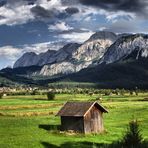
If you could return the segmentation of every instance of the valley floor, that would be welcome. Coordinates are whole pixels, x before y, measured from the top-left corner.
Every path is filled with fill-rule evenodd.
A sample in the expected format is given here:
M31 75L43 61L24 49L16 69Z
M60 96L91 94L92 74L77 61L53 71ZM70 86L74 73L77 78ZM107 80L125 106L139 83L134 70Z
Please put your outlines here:
M60 118L55 115L65 102L69 100L95 100L100 95L93 95L93 96L78 94L73 95L65 94L57 94L54 101L41 100L47 96L43 96L9 96L2 98L4 99L0 99L0 148L15 148L19 147L23 148L40 148L45 147L54 148L61 147L65 148L74 147L83 147L88 148L96 143L101 144L110 144L115 141L121 140L123 136L127 129L128 124L131 120L136 119L138 120L143 138L148 141L148 125L147 127L148 119L148 102L143 99L148 97L148 93L141 93L137 96L131 96L127 95L123 96L103 96L102 105L108 109L109 113L104 115L104 122L106 131L102 134L91 134L87 135L70 133L66 132L60 132L57 127L60 125Z

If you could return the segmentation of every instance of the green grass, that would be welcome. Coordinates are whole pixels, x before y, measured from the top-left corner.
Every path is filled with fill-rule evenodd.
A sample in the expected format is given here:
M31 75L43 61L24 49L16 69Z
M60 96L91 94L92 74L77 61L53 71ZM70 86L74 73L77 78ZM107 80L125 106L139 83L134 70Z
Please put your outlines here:
M64 94L60 94L56 95L56 99L54 101L40 100L36 100L34 99L41 98L45 100L46 96L7 96L0 100L0 148L8 148L25 147L30 148L34 147L39 148L48 147L55 148L55 146L68 147L70 146L81 147L84 145L89 147L89 144L85 142L98 143L111 143L118 140L122 139L123 135L127 128L128 122L134 119L138 119L140 126L141 132L144 138L144 139L148 140L148 125L147 127L148 119L148 102L142 101L148 94L139 94L139 96L103 96L102 104L109 110L109 114L104 114L104 123L106 131L104 134L90 134L88 135L78 134L62 133L54 128L54 131L52 128L60 124L60 119L55 115L65 102L69 100L94 100L100 95L93 95L93 96L78 94L74 95ZM49 115L45 114L36 114L41 112L44 113L52 112L54 113Z

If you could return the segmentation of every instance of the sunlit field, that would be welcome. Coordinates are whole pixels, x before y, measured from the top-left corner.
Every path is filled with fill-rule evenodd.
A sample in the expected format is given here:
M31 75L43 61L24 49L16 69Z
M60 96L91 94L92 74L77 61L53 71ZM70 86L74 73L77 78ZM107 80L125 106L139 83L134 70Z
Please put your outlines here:
M118 96L114 95L110 96L102 96L101 104L108 109L109 113L104 114L104 120L105 132L101 134L90 134L86 135L82 134L66 132L62 132L57 129L60 124L60 117L55 116L58 111L66 101L75 100L94 101L100 96L96 94L91 96L87 94L57 94L54 101L50 101L46 100L46 95L14 96L7 96L0 99L0 148L10 148L23 147L30 148L34 147L38 148L47 147L51 148L62 147L90 147L90 143L109 144L122 138L127 128L129 122L134 119L137 119L139 124L142 135L145 140L148 140L148 125L147 127L148 119L148 104L147 100L148 96L148 93L139 93L138 96L126 94L125 96Z

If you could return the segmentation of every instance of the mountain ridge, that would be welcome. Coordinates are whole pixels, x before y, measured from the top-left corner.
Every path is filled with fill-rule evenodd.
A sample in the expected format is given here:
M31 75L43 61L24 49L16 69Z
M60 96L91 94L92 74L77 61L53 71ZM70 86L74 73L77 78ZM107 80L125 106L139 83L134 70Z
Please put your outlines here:
M29 55L25 54L19 59L18 59L14 65L14 68L21 67L31 66L35 65L39 66L43 66L41 70L34 73L32 74L34 75L42 75L46 76L48 75L50 76L60 74L60 73L65 74L74 73L80 71L80 70L88 67L92 64L95 59L101 59L104 54L109 46L114 43L118 36L115 34L111 32L107 32L101 31L103 32L98 32L94 34L86 41L82 44L72 43L66 45L62 48L57 51L52 51L52 54L47 55L46 53L42 53L38 55L31 53ZM43 63L40 59L44 59ZM67 67L68 71L67 69L61 67ZM51 50L47 52L51 53ZM43 55L42 57L40 56Z
M128 88L137 86L143 88L148 87L148 34L121 34L117 35L113 33L109 32L101 32L93 35L86 41L82 44L72 43L66 45L58 51L54 51L54 58L49 56L45 53L41 53L40 55L46 54L47 58L46 61L51 61L41 66L35 65L25 67L19 67L11 69L4 69L0 71L6 74L6 75L12 73L15 78L15 76L22 77L32 78L35 77L40 77L45 78L45 81L35 81L30 79L31 83L40 84L48 84L48 82L68 81L89 82L98 83L102 87L115 88L113 87ZM31 52L31 56L37 57L37 55ZM49 77L51 79L46 79L45 77ZM30 81L26 79L27 84ZM17 80L17 78L14 79Z
M139 51L143 50L143 53L142 51L141 56L143 56L148 57L148 36L144 34L137 34L133 35L123 36L118 39L117 40L114 44L111 45L109 49L105 54L103 58L101 59L100 63L106 62L105 63L107 64L115 62L120 60L126 56L127 56L135 50L139 50Z

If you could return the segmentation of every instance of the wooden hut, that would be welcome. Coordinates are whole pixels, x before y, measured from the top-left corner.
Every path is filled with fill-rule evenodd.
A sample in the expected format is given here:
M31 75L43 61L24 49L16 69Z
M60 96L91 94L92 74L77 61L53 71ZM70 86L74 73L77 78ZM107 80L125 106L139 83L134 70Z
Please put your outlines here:
M61 109L57 114L57 115L61 117L61 126L62 130L72 130L76 132L87 133L99 133L104 131L103 120L103 112L107 113L108 112L105 108L95 101L96 102L67 102Z

